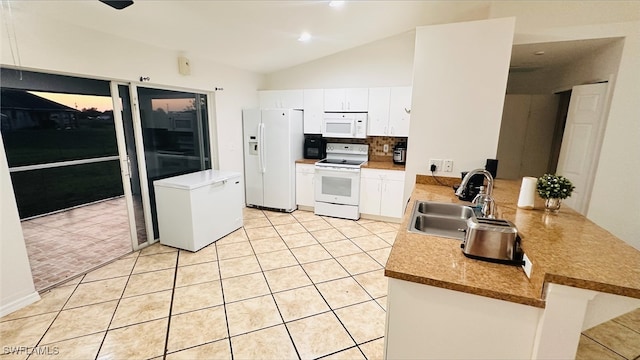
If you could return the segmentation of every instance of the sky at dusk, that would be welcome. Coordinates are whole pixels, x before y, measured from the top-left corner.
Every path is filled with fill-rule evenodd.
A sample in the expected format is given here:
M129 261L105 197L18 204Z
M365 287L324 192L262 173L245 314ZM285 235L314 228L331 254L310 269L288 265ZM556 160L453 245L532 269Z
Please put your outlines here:
M88 109L94 107L103 112L107 110L112 110L113 106L111 97L107 96L80 95L76 94L68 94L44 92L28 91L33 94L67 106L79 110L86 108Z
M113 109L112 100L110 96L98 96L88 95L68 94L30 91L28 92L36 95L81 111L84 108L88 109L93 107L102 112ZM151 99L151 102L153 109L161 108L166 111L182 111L188 108L192 107L193 98L175 98L171 99Z

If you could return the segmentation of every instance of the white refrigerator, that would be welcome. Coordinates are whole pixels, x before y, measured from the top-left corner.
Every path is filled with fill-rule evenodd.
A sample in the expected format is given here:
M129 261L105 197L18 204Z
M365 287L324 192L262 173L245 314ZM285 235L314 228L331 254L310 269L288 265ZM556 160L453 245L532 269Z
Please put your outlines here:
M243 115L244 157L245 181L245 197L247 206L279 210L290 212L296 210L295 187L295 161L303 157L304 136L303 131L303 118L301 110L285 109L244 109Z

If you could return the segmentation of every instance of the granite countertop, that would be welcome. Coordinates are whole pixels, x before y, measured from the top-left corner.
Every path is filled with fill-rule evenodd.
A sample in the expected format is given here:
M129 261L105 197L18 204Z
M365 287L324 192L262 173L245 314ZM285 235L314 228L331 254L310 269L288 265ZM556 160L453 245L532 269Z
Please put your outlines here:
M318 161L320 161L317 159L299 159L295 161L295 163L300 164L308 164L313 165Z
M364 164L363 164L362 168L374 169L387 170L394 170L405 171L405 165L399 165L392 162L394 161L371 161L371 160Z
M413 192L385 269L385 276L538 307L545 307L544 286L548 283L553 283L625 296L640 298L640 252L568 207L563 206L558 214L547 214L541 209L526 210L517 208L520 181L496 180L493 193L498 209L497 217L509 220L516 225L522 238L522 248L533 263L532 278L528 279L520 267L493 263L471 259L464 256L460 248L461 241L407 232L407 227L416 200L461 203L455 196L451 187L418 183Z
M369 161L362 165L362 168L374 169L387 170L397 170L404 171L406 166L394 164L390 159L385 161ZM315 159L298 159L295 163L302 164L314 164L319 160Z

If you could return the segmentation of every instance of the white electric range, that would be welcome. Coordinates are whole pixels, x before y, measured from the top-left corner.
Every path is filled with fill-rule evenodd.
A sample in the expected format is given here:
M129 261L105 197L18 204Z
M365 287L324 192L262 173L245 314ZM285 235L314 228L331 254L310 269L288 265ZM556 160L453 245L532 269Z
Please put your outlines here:
M360 176L361 166L368 161L368 145L358 144L328 143L326 147L326 158L315 163L315 214L357 220L360 216L359 210Z

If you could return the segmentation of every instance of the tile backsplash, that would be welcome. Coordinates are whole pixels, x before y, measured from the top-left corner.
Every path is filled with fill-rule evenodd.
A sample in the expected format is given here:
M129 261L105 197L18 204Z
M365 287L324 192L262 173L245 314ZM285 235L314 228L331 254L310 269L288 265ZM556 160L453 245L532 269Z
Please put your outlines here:
M370 136L365 139L354 139L332 138L327 138L327 142L342 143L365 144L369 145L369 160L376 161L393 161L393 148L399 143L407 143L407 137ZM384 145L387 144L389 148L387 153L384 152Z

